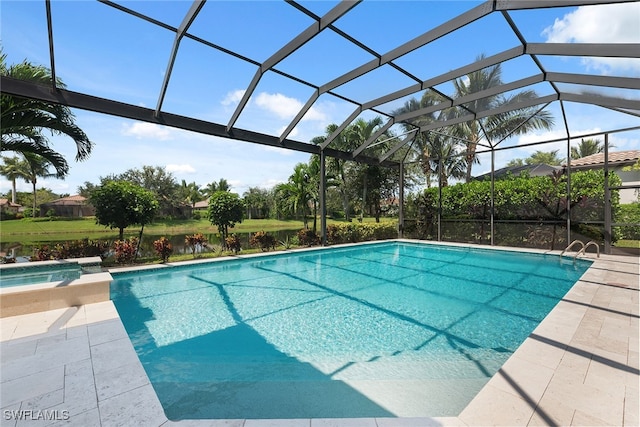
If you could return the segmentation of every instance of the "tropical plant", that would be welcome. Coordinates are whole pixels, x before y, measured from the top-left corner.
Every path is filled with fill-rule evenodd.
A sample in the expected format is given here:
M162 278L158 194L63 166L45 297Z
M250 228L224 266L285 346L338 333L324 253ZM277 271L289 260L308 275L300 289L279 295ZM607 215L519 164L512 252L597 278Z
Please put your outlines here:
M162 216L173 216L176 211L176 208L184 202L181 198L179 192L180 187L172 173L167 171L165 167L144 165L140 168L133 168L128 170L121 174L111 177L106 178L106 180L124 180L152 192L155 196L159 204L158 214Z
M538 150L525 160L525 164L529 165L540 164L545 164L555 166L561 166L563 159L558 158L558 150L546 152Z
M224 239L225 245L227 249L231 251L235 254L238 254L241 250L241 241L239 237L234 233Z
M37 194L36 185L39 177L45 178L57 176L56 174L50 173L48 168L50 164L49 160L39 155L32 153L23 153L25 160L25 173L23 177L27 182L32 184L33 200L33 217L36 217L37 207Z
M173 252L173 248L171 242L164 236L159 239L153 242L154 249L159 256L160 256L163 263L168 262L170 256Z
M188 204L194 207L196 203L204 199L202 192L197 184L194 182L187 184L185 180L182 180L181 185L179 189L180 196L183 202Z
M206 248L208 244L208 239L201 233L196 233L192 235L185 235L185 245L191 248L192 254L195 259L196 252L198 248Z
M339 194L346 221L351 221L350 204L355 195L348 170L347 161L336 157L331 157L327 163L327 175L333 177L334 184ZM349 137L351 133L347 129L338 135L331 143L331 147L343 151L350 151L356 148L355 143L355 139ZM311 140L312 143L319 145L325 142L328 137L339 127L335 124L329 124L325 131L325 135L316 137Z
M244 211L244 204L237 194L224 191L219 191L210 196L207 215L210 222L217 227L222 236L222 242L226 243L226 239L228 236L228 229L234 227L236 223L242 223Z
M95 209L96 223L113 228L119 229L119 239L123 241L124 229L131 225L144 225L150 223L154 217L158 209L159 205L153 192L150 191L126 181L109 181L92 192L90 200Z
M12 182L12 186L11 197L12 203L16 204L16 179L27 179L27 166L25 161L15 156L12 157L2 157L3 164L0 167L0 175L5 177Z
M465 179L468 183L472 177L472 168L474 163L478 163L476 152L478 144L484 139L495 142L513 135L525 134L536 129L550 129L553 124L553 118L551 114L545 111L540 111L535 107L520 108L457 124L452 126L447 130L447 134L464 144L466 167ZM509 96L497 94L477 99L464 104L464 108L460 107L444 108L436 114L432 112L410 120L405 123L406 129L413 129L417 126L423 126L437 120L441 120L467 116L470 110L475 113L501 108L517 107L519 103L537 98L537 94L531 90L525 90ZM463 77L453 81L454 89L453 99L465 97L484 91L496 88L503 85L501 63L496 65L472 72ZM448 100L443 96L431 90L426 90L420 101L414 100L409 101L400 109L394 112L395 115L435 106L440 103L444 103ZM428 150L428 145L418 137L418 146L422 145L423 150ZM481 54L476 61L482 61L485 56ZM426 163L424 167L428 169Z
M594 139L591 138L587 139L581 139L581 142L576 147L571 147L570 153L571 159L577 159L600 153L604 151L604 147L602 143L599 139ZM610 143L609 148L613 147Z
M215 193L219 191L227 192L230 191L230 186L226 179L222 178L217 182L213 181L206 186L202 189L203 194L207 197L211 197Z
M276 187L276 192L281 200L288 209L294 214L301 213L303 218L304 227L308 229L308 221L307 214L309 205L313 198L314 187L309 172L309 166L304 163L298 163L294 168L294 172L289 178L288 182L280 184Z
M75 123L75 118L70 109L62 105L36 100L16 97L2 93L0 97L0 132L1 138L0 151L11 151L26 154L32 154L40 156L47 160L56 170L57 176L61 177L66 175L70 169L64 157L49 147L49 140L43 134L43 130L49 131L54 135L62 135L70 137L75 142L77 151L76 161L84 160L90 155L93 145L87 136ZM52 76L50 70L45 67L31 64L27 61L7 67L5 54L0 53L0 75L16 79L25 80L48 87L52 85ZM60 88L66 87L61 80L57 78L56 86Z
M263 231L259 231L252 234L250 238L250 245L255 247L259 247L263 252L271 249L275 250L277 242L274 236L267 233Z
M312 230L305 228L306 229L299 230L297 234L297 238L300 245L307 246L311 246L320 244L320 238L317 233Z
M268 190L255 187L251 187L243 194L243 198L247 211L247 219L258 218L269 218L271 205L273 201L272 193Z
M121 239L115 241L113 245L114 255L116 263L121 264L130 264L134 262L137 253L138 247L138 239L134 237L125 240Z

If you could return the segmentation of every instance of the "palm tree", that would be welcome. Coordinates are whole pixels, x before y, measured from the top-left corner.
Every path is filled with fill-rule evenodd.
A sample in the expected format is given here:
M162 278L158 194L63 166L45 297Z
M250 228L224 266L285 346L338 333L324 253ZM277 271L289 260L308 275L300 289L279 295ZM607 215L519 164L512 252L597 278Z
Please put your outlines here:
M33 217L36 217L37 208L37 204L36 195L37 197L36 185L38 177L48 178L58 176L54 173L50 173L48 168L51 164L48 159L33 153L24 153L26 164L26 173L24 177L25 181L32 184L33 192Z
M479 163L476 154L478 144L484 139L490 139L496 141L511 135L525 134L536 129L550 129L553 125L553 117L547 111L539 111L534 107L528 107L505 112L470 121L452 126L448 132L460 141L466 141L466 168L465 179L468 183L471 179L473 163ZM416 126L422 126L434 121L468 115L469 111L478 112L504 107L514 106L522 102L537 98L536 93L530 89L508 96L498 94L479 99L463 104L465 108L455 107L445 109L436 114L425 115L410 122ZM503 84L501 64L496 65L470 73L453 81L455 99L482 91L494 88ZM427 90L420 101L411 100L393 113L396 114L416 110L434 105L446 99L434 91ZM424 152L428 152L430 147L423 138L417 138L417 144ZM427 174L431 172L427 164L423 159L423 168ZM484 59L483 54L477 58L478 62ZM413 126L406 125L408 130ZM423 158L431 157L423 154Z
M9 151L35 154L44 158L55 168L57 177L62 178L68 174L69 167L64 157L49 147L49 141L41 132L46 129L54 135L65 135L73 139L77 147L76 161L85 160L89 155L93 145L87 136L74 122L74 116L69 108L65 106L42 101L15 97L10 95L2 94L0 98L0 126L1 144L0 151ZM5 54L0 54L0 75L28 81L42 85L51 86L52 76L50 71L46 67L34 65L25 61L21 63L7 67ZM57 87L64 88L64 84L58 79L56 83Z
M466 181L470 182L472 175L472 165L477 162L476 152L478 143L484 138L496 141L511 135L525 134L535 129L550 129L554 123L552 115L545 111L537 111L537 107L530 107L517 109L456 125L452 130L455 135L467 141L466 152L466 158L467 164ZM454 97L458 98L494 88L503 84L501 64L496 65L467 74L465 78L459 78L454 81L455 93ZM537 94L532 90L525 90L509 96L499 94L477 99L464 105L471 111L478 112L515 105L519 103L537 98ZM458 108L445 113L451 116L468 114L468 110ZM482 61L485 56L481 54L476 61Z
M415 137L411 149L416 152L423 173L426 179L427 187L431 187L431 179L433 174L438 172L433 167L438 163L435 153L439 151L438 142L439 136L433 137L434 134L419 132ZM431 107L440 103L446 99L432 90L426 90L420 100L412 98L405 102L403 106L393 112L392 115L398 115ZM411 119L410 123L402 123L403 130L407 132L416 130L417 127L428 125L438 119L442 114L436 114L433 112ZM451 144L458 145L457 140L452 139Z
M180 190L180 194L184 202L189 203L193 208L196 203L204 199L201 191L198 185L194 182L187 184L185 180L182 180Z
M285 205L294 213L301 212L303 217L304 229L308 228L307 212L309 205L313 198L313 186L310 182L309 167L306 163L298 163L294 168L294 172L289 178L288 182L280 184L276 187L276 191L282 199Z
M215 193L219 191L230 191L230 186L226 179L222 178L217 182L213 181L203 188L202 191L203 195L207 197L211 197Z
M368 121L361 118L357 120L346 129L346 138L350 141L350 146L357 147L369 140L374 133L383 122L381 117L378 116ZM376 173L377 172L371 168L376 168L373 166L364 164L359 166L362 169L358 175L362 178L362 201L361 218L363 217L367 200L367 196L371 179Z
M604 152L604 147L599 139L582 139L580 143L577 147L571 147L571 159L577 159ZM609 145L610 149L613 145Z
M16 180L20 178L27 179L27 165L25 161L19 158L14 156L15 157L2 157L3 163L0 167L0 175L4 176L12 182L12 203L16 204Z
M459 153L460 145L452 138L448 138L442 135L432 135L429 145L432 157L428 160L431 164L431 168L439 179L439 183L443 187L449 186L449 178L460 179L466 177L467 162L466 158Z
M555 166L560 166L562 163L562 159L558 158L558 150L551 151L547 152L540 151L538 150L525 160L525 164L529 165L536 164L545 164Z

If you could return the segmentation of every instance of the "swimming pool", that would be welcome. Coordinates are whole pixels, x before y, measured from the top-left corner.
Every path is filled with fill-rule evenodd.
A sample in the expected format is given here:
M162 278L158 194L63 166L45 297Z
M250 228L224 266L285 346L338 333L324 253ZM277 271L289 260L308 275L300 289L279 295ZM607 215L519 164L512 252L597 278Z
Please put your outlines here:
M88 257L83 258L64 260L55 260L6 264L0 265L0 287L5 288L17 286L51 282L64 282L78 279L84 273L96 273L101 271L101 261L100 257Z
M402 242L387 242L291 253L122 273L112 272L111 297L169 419L297 418L454 416L459 413L587 269L591 261L562 261L558 256Z

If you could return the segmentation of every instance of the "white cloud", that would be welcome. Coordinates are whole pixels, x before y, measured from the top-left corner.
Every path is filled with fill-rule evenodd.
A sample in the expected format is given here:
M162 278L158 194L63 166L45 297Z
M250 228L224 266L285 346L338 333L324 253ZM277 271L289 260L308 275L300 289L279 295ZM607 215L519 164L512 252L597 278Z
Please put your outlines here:
M301 102L294 98L291 98L279 93L271 94L262 91L257 97L255 101L256 105L275 114L280 118L285 119L289 119L294 117L299 112L303 105Z
M149 138L161 140L168 140L172 139L170 130L167 128L156 124L143 122L136 122L131 125L124 125L123 127L122 134L126 136L134 136L138 139L145 139Z
M276 114L280 119L291 119L295 117L303 107L304 104L298 100L279 93L272 93L262 92L256 97L255 104L259 107ZM306 113L302 120L306 121L307 120L322 121L326 120L326 115L315 108L311 107Z
M227 106L238 104L244 95L246 91L243 89L239 89L231 92L228 92L225 97L221 102L222 105Z
M166 165L166 167L167 172L178 173L195 173L196 169L192 166L189 164L170 164Z
M578 7L575 11L565 15L562 19L556 19L553 25L546 28L542 34L548 43L640 43L640 3L624 3L618 4ZM586 58L582 61L587 67L599 70L605 75L614 69L621 71L640 71L640 60L636 59L606 58Z

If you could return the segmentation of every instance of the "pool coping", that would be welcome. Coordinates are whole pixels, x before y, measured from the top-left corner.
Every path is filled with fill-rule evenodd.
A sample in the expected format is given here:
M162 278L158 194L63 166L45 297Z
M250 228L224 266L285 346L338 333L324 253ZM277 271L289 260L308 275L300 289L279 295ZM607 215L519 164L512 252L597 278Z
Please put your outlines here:
M293 420L197 420L171 421L167 419L111 301L77 307L2 319L2 391L0 402L3 410L69 410L69 416L84 424L105 426L131 424L167 426L347 426L506 425L638 425L638 302L639 274L637 257L603 255L598 259L587 255L594 262L568 293L457 417L315 419ZM62 383L51 380L51 385L35 391L22 390L21 384L41 380L52 366L32 366L35 359L47 356L63 366ZM560 251L534 251L518 248L499 248L401 239L407 242L553 254ZM86 368L83 381L93 394L73 392L79 366ZM63 357L56 353L66 344L82 347ZM260 256L264 254L250 254L241 257ZM54 394L57 404L51 404Z

